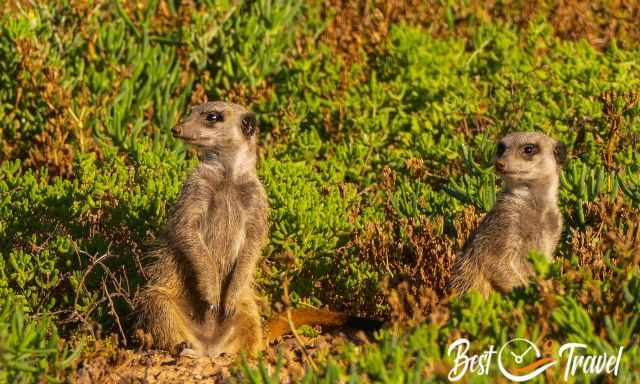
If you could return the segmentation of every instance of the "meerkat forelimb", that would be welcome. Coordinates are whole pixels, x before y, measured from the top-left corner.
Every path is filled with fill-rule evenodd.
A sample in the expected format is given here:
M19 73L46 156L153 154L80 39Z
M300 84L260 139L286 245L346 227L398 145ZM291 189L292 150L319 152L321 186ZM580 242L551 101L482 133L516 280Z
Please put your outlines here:
M562 232L562 217L558 207L558 192L560 171L566 160L566 148L564 144L541 133L520 132L507 135L498 143L495 161L495 167L503 183L502 191L498 194L494 207L487 213L473 233L467 240L455 260L449 285L454 293L461 293L471 289L477 289L485 298L492 291L507 292L518 286L525 285L534 271L528 260L528 254L534 250L540 252L549 260L553 260L553 254Z

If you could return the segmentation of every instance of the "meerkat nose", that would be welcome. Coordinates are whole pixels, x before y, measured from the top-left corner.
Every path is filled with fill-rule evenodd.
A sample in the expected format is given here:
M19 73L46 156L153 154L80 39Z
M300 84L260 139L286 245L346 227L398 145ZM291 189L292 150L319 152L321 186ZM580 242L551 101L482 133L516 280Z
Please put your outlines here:
M172 129L173 136L177 136L181 135L182 131L182 126L180 125L178 125L173 128Z
M501 161L496 161L495 164L495 168L500 172L504 172L506 168L506 166L505 162Z

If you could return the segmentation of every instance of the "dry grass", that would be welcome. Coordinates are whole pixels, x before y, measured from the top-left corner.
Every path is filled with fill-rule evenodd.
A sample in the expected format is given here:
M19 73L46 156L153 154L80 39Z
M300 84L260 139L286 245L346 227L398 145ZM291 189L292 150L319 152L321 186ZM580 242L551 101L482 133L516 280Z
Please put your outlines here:
M404 1L396 0L387 1L371 0L348 1L344 0L325 0L323 4L325 17L335 16L322 36L322 41L335 48L337 52L350 60L360 61L360 51L377 52L383 47L392 24L402 22L422 26L437 36L458 36L471 37L479 23L490 23L503 22L512 24L519 29L526 30L531 22L544 17L551 25L559 38L571 40L585 39L595 47L603 49L609 46L614 39L624 48L637 47L640 40L640 30L637 26L637 21L640 17L640 2L628 0L600 0L596 1L574 0L548 0L535 2L516 0L472 0L467 4L457 3L450 5L445 2L434 0L425 1L415 0Z

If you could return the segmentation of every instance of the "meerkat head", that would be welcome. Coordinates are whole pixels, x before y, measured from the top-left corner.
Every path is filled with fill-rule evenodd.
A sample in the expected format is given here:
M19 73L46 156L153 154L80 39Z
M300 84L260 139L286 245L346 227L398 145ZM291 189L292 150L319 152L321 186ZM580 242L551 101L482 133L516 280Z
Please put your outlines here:
M563 143L541 133L527 132L510 133L498 142L496 154L495 167L502 180L508 185L552 178L557 178L563 165L566 161L566 148Z
M191 112L182 122L172 129L173 135L200 149L205 153L220 156L230 156L242 152L255 152L257 141L257 128L256 115L238 104L217 101L205 103L192 107Z

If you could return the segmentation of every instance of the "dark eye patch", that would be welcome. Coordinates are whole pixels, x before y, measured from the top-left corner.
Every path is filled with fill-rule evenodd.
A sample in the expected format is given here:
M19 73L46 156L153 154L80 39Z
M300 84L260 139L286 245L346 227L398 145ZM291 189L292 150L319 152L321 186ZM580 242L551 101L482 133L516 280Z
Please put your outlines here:
M206 111L208 112L204 112L201 114L206 114L205 120L208 122L223 122L224 120L224 115L222 112L218 111Z
M499 142L497 146L496 156L499 157L503 155L506 150L506 146L503 142Z
M526 144L521 147L521 148L523 155L527 157L531 157L539 152L539 148L538 145L534 144Z

